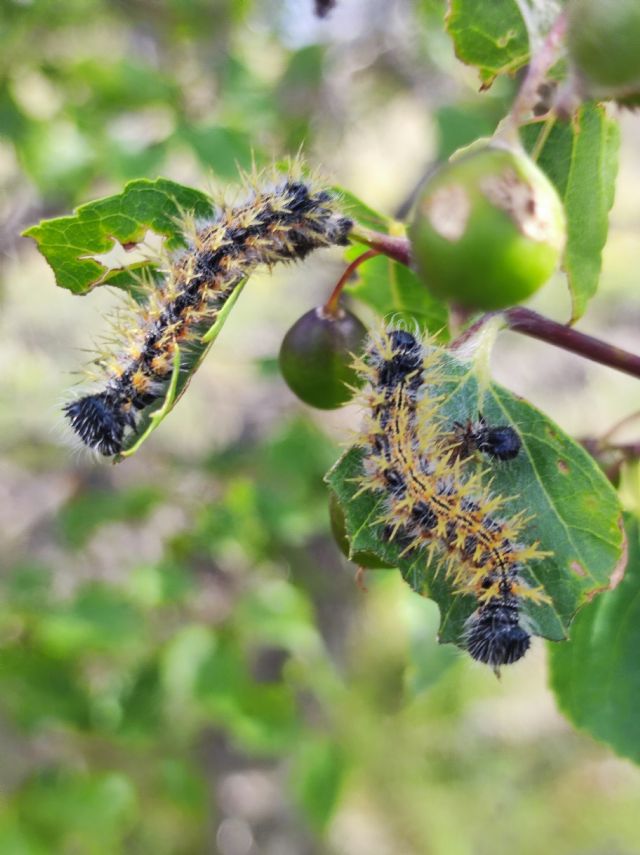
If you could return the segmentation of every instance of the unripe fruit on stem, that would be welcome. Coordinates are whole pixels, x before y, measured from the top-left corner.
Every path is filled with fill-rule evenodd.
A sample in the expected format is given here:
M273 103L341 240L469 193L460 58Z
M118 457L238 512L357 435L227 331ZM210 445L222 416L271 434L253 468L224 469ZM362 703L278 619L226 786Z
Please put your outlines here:
M366 328L354 314L340 307L335 314L328 314L323 307L318 307L303 315L287 332L281 346L279 360L281 372L289 388L305 403L320 409L332 409L340 407L351 399L352 394L347 385L359 385L359 378L352 366L353 356L361 350L367 335Z
M491 310L513 305L526 299L547 281L559 262L566 241L566 226L563 205L550 181L521 148L494 142L455 155L429 180L421 192L409 233L415 265L425 284L437 296L472 309Z
M331 528L334 538L341 552L349 559L349 544L346 530L344 514L336 495L331 490L329 500L329 509ZM356 552L350 559L354 563L359 566L368 569L391 569L391 565L387 564L371 552Z
M636 0L571 0L568 6L568 26L567 41L571 60L591 94L600 97L626 97L640 94L640 2Z

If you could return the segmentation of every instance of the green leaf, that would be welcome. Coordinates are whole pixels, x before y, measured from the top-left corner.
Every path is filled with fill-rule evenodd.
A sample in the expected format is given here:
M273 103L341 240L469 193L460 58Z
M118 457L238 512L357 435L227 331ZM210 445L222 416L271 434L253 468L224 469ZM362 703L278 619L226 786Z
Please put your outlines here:
M527 527L527 542L540 542L540 549L554 553L525 569L524 577L531 585L542 585L552 602L538 606L526 601L524 608L536 633L556 641L565 638L573 615L594 593L608 587L621 552L623 537L619 526L620 510L616 494L590 456L542 413L500 386L490 385L482 393L472 364L460 362L449 354L444 359L445 369L430 379L430 394L443 395L440 411L447 423L465 422L481 411L490 424L513 424L522 438L522 449L515 461L494 466L492 474L494 493L511 497L509 515L522 511L532 518ZM362 448L352 447L343 456L325 478L342 504L352 551L372 551L389 564L397 567L414 590L437 601L441 612L440 641L459 642L464 622L476 607L474 597L454 595L439 557L429 567L423 554L401 557L402 546L382 540L382 498L368 491L357 497L364 456ZM487 468L487 460L477 461L478 467Z
M540 166L551 179L564 202L567 218L568 238L564 261L572 299L572 316L574 321L584 314L588 301L596 292L600 276L602 251L607 238L609 212L613 203L618 162L619 128L617 121L608 115L604 106L596 104L585 104L578 112L573 122L554 124L537 159ZM523 142L530 152L534 149L544 126L531 125L522 129Z
M570 641L563 646L550 646L551 684L562 712L576 725L610 746L619 754L640 764L640 671L638 667L638 652L640 648L640 525L638 519L629 515L625 519L629 553L626 574L616 589L597 598L582 610L572 626Z
M492 136L499 122L503 117L507 107L504 99L481 96L477 96L477 101L466 101L461 104L445 104L437 108L434 116L438 132L437 162L444 162L456 151L471 144L480 138Z
M3 706L24 729L40 729L48 723L58 721L83 730L90 727L89 700L86 689L77 673L77 669L71 666L69 662L34 644L27 645L20 643L9 644L3 643L1 647L2 667L0 671L0 687L3 699Z
M382 255L368 260L357 270L357 282L344 288L346 293L368 305L383 317L393 315L395 321L407 319L419 322L421 328L445 340L448 336L448 308L433 296L411 269ZM348 249L347 257L351 260L362 253L361 246Z
M183 244L179 218L186 212L192 212L197 218L210 216L212 212L212 200L199 191L159 177L154 181L142 179L129 182L121 193L77 207L74 215L44 221L25 230L22 235L36 239L39 249L55 272L57 285L81 295L98 285L115 284L125 287L135 287L135 276L127 274L132 268L111 270L93 256L108 253L118 243L126 247L140 243L149 229L166 238L165 247L170 250L177 248ZM151 265L138 263L134 265L136 272Z
M383 317L393 314L396 320L406 318L412 321L418 320L422 328L445 339L448 334L448 308L432 295L412 270L385 256L381 255L368 260L357 270L355 282L345 288L345 293L366 304ZM349 192L340 187L335 187L336 192L340 194L344 210L359 226L379 232L396 234L404 231L403 225L376 211ZM350 263L366 250L358 244L348 248L344 256Z
M200 663L193 686L195 698L205 714L226 727L238 743L254 751L276 752L290 747L298 733L299 724L293 692L285 682L257 683L235 641L229 637L218 636L216 645Z
M484 88L488 88L497 76L504 73L513 73L526 64L529 57L529 40L526 23L516 0L449 0L449 9L446 20L447 29L453 40L456 54L464 63L478 67Z

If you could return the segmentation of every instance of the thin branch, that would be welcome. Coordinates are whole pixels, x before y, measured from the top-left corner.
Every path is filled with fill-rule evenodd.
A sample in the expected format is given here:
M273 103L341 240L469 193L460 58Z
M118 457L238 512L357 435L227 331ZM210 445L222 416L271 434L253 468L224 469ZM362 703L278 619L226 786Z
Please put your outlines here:
M640 442L633 442L631 443L625 443L614 446L614 448L620 451L624 456L626 460L632 460L640 458Z
M640 356L604 342L591 336L549 319L529 309L522 307L514 307L499 313L494 312L484 315L463 333L451 346L455 350L475 335L486 323L489 319L497 314L501 315L507 328L545 342L593 361L607 366L640 379Z
M520 88L508 117L509 125L516 130L523 124L528 113L532 111L536 103L539 87L543 83L548 72L554 64L564 43L564 39L567 27L566 12L560 11L539 49L532 55L525 78Z
M489 319L497 314L501 315L507 328L546 342L560 348L640 379L640 356L629 352L547 318L529 309L522 307L513 307L498 313L492 312L485 314L452 343L452 349L458 348L486 324ZM350 236L356 242L362 243L407 266L411 264L410 243L407 238L393 236L356 226Z
M529 309L518 307L506 310L505 314L508 328L549 343L640 379L640 356L634 354L546 318Z
M367 260L380 254L379 250L370 249L359 256L349 264L335 286L329 298L323 308L324 314L328 316L336 316L339 311L339 302L342 290L349 280L356 269Z

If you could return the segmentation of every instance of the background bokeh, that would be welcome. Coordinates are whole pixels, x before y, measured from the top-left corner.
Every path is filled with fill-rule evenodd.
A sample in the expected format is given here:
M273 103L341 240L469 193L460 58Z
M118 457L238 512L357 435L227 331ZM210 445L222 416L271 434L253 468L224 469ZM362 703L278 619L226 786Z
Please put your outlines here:
M429 165L480 135L491 133L513 95L514 81L501 80L480 96L475 72L458 63L442 26L444 3L434 0L343 0L323 22L314 17L310 0L0 0L0 722L0 853L4 855L150 853L157 855L306 855L474 855L512 853L640 854L640 771L565 723L547 687L544 644L497 681L491 671L436 643L437 609L412 594L394 572L371 571L363 593L330 537L324 476L358 421L354 408L321 415L296 402L275 370L278 345L291 322L326 296L342 269L340 253L319 253L302 266L253 278L185 399L136 457L115 468L74 451L62 426L60 404L118 297L101 289L82 299L55 288L52 273L20 229L120 188L128 178L163 175L207 190L236 181L238 168L272 161L300 150L329 177L388 214L398 213ZM541 407L575 436L594 436L640 405L638 382L508 333L500 342L494 362L497 378ZM638 350L640 242L640 119L624 113L621 169L601 288L580 328ZM558 279L537 295L536 306L564 321L570 305Z

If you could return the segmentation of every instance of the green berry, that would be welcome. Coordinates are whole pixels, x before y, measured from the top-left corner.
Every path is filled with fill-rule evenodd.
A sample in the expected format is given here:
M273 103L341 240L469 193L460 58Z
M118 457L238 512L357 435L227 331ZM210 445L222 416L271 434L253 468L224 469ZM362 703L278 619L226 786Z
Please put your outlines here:
M591 94L601 97L621 96L625 100L635 94L640 94L640 2L636 0L571 0L568 7L568 29L567 40L570 56L579 74L585 82Z
M493 143L457 154L429 180L421 192L409 233L415 265L426 286L440 297L473 309L491 310L513 305L527 299L547 281L558 265L566 241L566 227L563 205L551 182L522 149Z
M347 310L339 309L335 315L327 314L323 307L318 307L303 315L287 332L282 343L279 356L280 369L289 388L305 403L320 409L335 409L351 400L352 392L348 387L358 385L360 380L353 366L353 355L361 351L367 334L366 328L356 316Z
M331 528L334 538L341 552L354 563L359 566L368 569L392 569L392 565L386 563L371 552L361 551L349 556L350 547L346 529L344 512L334 492L330 492L329 505L329 509Z

